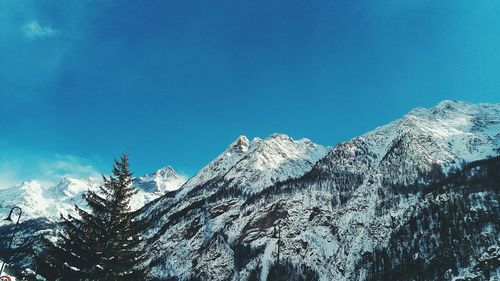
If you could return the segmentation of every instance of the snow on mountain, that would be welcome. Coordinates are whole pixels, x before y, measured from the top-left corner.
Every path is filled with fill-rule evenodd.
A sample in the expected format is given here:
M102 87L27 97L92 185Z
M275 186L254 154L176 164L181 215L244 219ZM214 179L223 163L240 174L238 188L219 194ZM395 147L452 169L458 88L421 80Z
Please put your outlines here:
M57 221L61 214L65 216L69 214L74 215L74 206L76 205L85 208L85 202L82 197L85 192L90 191L99 192L99 187L102 183L102 179L88 178L84 179L64 178L54 186L44 187L36 181L25 182L20 185L0 190L0 216L5 216L14 205L23 208L22 221L38 218L48 219L50 221ZM179 175L169 166L168 166L153 173L140 177L134 179L134 184L140 191L132 197L130 202L132 210L136 210L168 191L178 189L187 180ZM0 220L0 225L4 223Z
M199 200L217 193L222 189L237 189L247 194L253 194L277 182L301 176L310 170L316 162L328 153L328 148L306 139L294 140L285 134L274 134L265 139L255 138L251 141L245 136L240 136L234 141L219 155L185 183L175 194L175 199L170 196L164 196L146 208L145 215L150 209L159 214L176 202L182 205L189 205L192 200ZM189 196L190 200L183 200Z
M498 154L500 150L500 107L496 104L471 104L459 101L444 100L431 109L419 108L413 110L402 118L387 125L378 128L362 136L376 151L378 158L383 157L382 153L387 152L389 146L394 144L397 139L402 137L409 138L423 148L428 159L432 159L439 163L446 163L457 159L469 162L475 160Z
M189 179L181 193L184 194L190 191L192 187L198 186L203 184L217 177L223 176L225 174L237 163L247 154L250 144L250 142L246 136L240 136L237 140L230 144L226 150L198 172L193 178Z
M139 188L147 192L158 192L163 193L167 192L174 191L180 188L187 180L184 176L177 174L173 168L169 166L167 166L161 169L160 169L153 173L144 176L138 177L134 179L134 184Z
M250 143L245 155L224 175L224 179L231 182L230 187L238 187L243 189L245 193L253 193L261 191L264 188L277 182L301 176L311 169L316 162L327 154L328 150L322 146L314 143L307 139L294 140L289 136L281 134L275 134L263 140L256 138Z
M75 204L82 205L82 194L88 190L97 190L98 182L94 179L90 178L81 180L77 179L64 178L55 186L47 188L42 186L36 181L25 182L17 186L0 190L0 213L2 217L7 214L13 206L18 206L22 208L23 212L22 217L22 221L38 218L46 218L50 220L57 220L61 214L66 215L69 213L73 213Z
M254 193L259 191L265 187L284 180L301 176L311 169L314 164L320 159L325 156L328 151L326 147L314 143L307 139L294 140L289 136L282 134L274 134L265 139L255 138L250 142L246 136L241 136L231 144L225 151L203 168L202 168L198 174L189 180L179 194L178 197L182 197L189 192L195 187L202 185L212 180L216 179L220 182L228 182L230 187L237 187L244 190L247 193Z
M46 210L49 206L51 202L45 198L45 191L37 181L29 181L10 188L0 190L0 218L5 218L12 207L17 206L21 207L24 211L23 218L30 218L47 216L49 215ZM4 223L0 220L0 224Z
M280 181L289 180L304 175L314 166L316 162L327 154L328 149L307 139L294 140L290 137L282 134L275 134L265 139L255 138L250 142L246 136L241 136L229 145L227 149L202 169L193 178L189 179L174 197L170 195L165 196L145 207L143 216L177 216L177 213L183 213L194 205L206 208L215 207L203 205L207 198L215 197L227 190L250 195L260 192ZM168 234L161 233L169 223L160 219L148 230L146 235L154 244L150 250L161 256L161 251L169 252L173 250L178 258L172 260L168 266L177 274L188 274L191 266L191 261L186 260L185 243L191 243L178 234L189 230L184 229L185 225L177 225L167 230ZM205 216L202 223L207 223L204 234L207 240L221 228L223 222L217 221L210 223L211 219ZM241 211L236 207L243 202L234 201L228 205L223 201L218 204L219 211L224 213L226 209L231 207L231 213ZM206 241L197 239L194 244L187 248L193 249L201 247ZM160 276L164 277L169 273L159 269L153 269ZM177 237L170 242L165 241L162 237L169 237L171 234ZM224 260L229 259L228 253L224 253ZM198 227L199 221L192 227ZM176 231L180 232L175 235Z
M414 218L422 216L417 210L425 210L430 203L445 198L428 196L423 199L419 190L406 187L418 182L424 183L462 163L500 154L500 104L471 104L453 101L444 101L432 108L414 110L400 119L346 142L338 144L323 157L327 150L306 140L294 141L284 135L274 135L264 140L241 137L230 145L228 149L187 182L175 196L165 196L143 209L142 218L149 220L150 227L146 232L146 248L152 256L148 263L153 278L164 278L219 280L266 280L276 267L277 241L271 236L279 224L282 230L281 260L287 269L297 271L313 280L367 280L371 275L370 262L382 247L390 245L390 240ZM425 244L426 250L445 243L434 233L430 240L435 244ZM474 204L485 213L490 212L487 204ZM443 206L449 209L454 199ZM440 227L437 220L434 227Z
M484 271L496 257L500 230L495 222L500 214L498 178L474 185L466 181L476 175L483 176L500 164L492 161L484 170L470 169L457 183L435 182L462 164L500 154L500 104L472 104L454 101L443 101L434 107L415 109L400 119L329 149L305 139L294 140L285 135L275 134L265 139L240 137L221 154L186 182L170 174L173 170L167 168L135 180L141 195L136 204L137 208L149 200L154 200L140 209L138 219L144 219L148 226L143 235L144 249L151 255L144 265L149 267L151 278L157 280L267 280L276 275L278 242L274 234L280 225L280 271L290 280L449 280L459 276L475 276L479 268ZM48 217L57 213L48 206L55 206L58 211L65 209L58 204L68 204L94 183L70 179L58 186L46 189L35 183L27 183L12 189L0 190L0 205L5 209L7 204L20 204L35 216ZM174 190L154 199L167 190ZM50 200L57 197L57 203Z

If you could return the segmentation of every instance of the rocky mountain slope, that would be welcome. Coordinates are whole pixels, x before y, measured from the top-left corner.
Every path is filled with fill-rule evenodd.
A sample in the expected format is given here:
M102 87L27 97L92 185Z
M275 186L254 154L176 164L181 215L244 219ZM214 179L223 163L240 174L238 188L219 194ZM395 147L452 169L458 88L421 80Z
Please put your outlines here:
M399 233L416 217L421 218L428 205L443 201L440 193L434 198L423 191L426 185L443 179L444 175L465 163L497 155L500 151L500 105L474 105L461 102L445 101L430 109L416 109L398 120L333 148L301 177L289 179L277 176L266 177L256 159L267 159L262 163L275 163L259 149L251 150L245 137L238 140L176 193L170 193L144 207L140 217L148 222L145 246L152 256L148 263L153 278L180 280L276 280L278 243L272 234L281 225L280 260L280 272L288 272L288 280L369 280L385 269L389 272L403 258L397 248L391 264L383 263L377 269L373 264L380 264L379 250L388 247L398 247L397 240L405 236ZM467 261L443 268L449 278L475 273L472 269L479 263L480 255L487 245L495 248L499 239L498 224L487 220L481 233L488 242L474 246ZM466 208L486 213L491 218L498 213L498 185L494 183L477 194L467 191ZM410 249L415 258L440 256L435 252L444 237L427 232L427 240ZM431 218L429 223L438 233L443 227L441 218ZM437 272L427 280L442 280L442 272ZM460 194L451 195L445 192L444 196L453 202ZM264 170L281 171L279 167L269 164ZM468 189L466 182L460 189ZM444 204L440 212L447 212ZM408 280L419 279L410 275Z
M285 135L275 134L265 139L240 137L196 175L176 190L158 183L170 173L168 169L136 179L136 185L141 186L145 193L168 192L137 210L137 218L145 221L143 246L150 256L146 263L152 280L279 280L313 280L498 280L500 276L500 231L499 227L500 157L500 104L474 104L444 100L435 107L415 109L400 119L331 148L325 148L306 139L294 140ZM17 242L15 258L22 266L29 264L36 253L36 236L47 233L53 222L49 214L53 204L48 203L36 209L38 219L27 221L22 229L23 243ZM7 202L1 204L33 204L46 190L30 183L6 193ZM64 184L57 190L58 210L64 210L70 194L78 194L80 184L65 189ZM4 239L10 229L0 226L0 241ZM28 198L17 203L16 198Z
M286 135L280 134L275 134L265 139L255 138L250 142L246 136L241 136L235 141L221 154L200 171L197 175L190 179L177 196L181 197L190 192L196 187L211 181L227 182L231 188L239 189L246 193L254 193L259 191L264 187L280 181L301 176L311 169L316 162L327 154L328 150L322 146L314 143L307 139L295 140Z
M186 193L204 196L211 192L216 192L217 188L200 193L199 186L208 183L213 184L231 181L234 188L245 188L245 192L256 192L257 184L244 184L247 179L256 180L263 183L259 186L265 186L283 180L300 176L307 172L314 164L328 152L327 148L313 143L308 139L294 140L287 136L275 134L264 140L257 138L251 141L242 136L229 146L227 150L200 171L196 176L187 181L176 173L171 167L161 169L154 173L135 178L133 183L140 191L131 202L133 209L138 209L148 202L152 201L166 192L170 192L165 198L169 198L176 193L180 199ZM0 207L7 211L14 205L20 206L26 211L23 215L22 236L17 242L24 241L16 245L19 253L16 259L25 266L32 263L34 254L32 248L38 248L38 236L50 234L50 230L58 220L60 214L74 213L74 204L85 207L81 195L88 190L96 190L101 182L94 179L64 179L54 187L44 188L34 181L0 191ZM7 226L0 230L0 239L7 236L11 229ZM163 202L163 198L155 202Z

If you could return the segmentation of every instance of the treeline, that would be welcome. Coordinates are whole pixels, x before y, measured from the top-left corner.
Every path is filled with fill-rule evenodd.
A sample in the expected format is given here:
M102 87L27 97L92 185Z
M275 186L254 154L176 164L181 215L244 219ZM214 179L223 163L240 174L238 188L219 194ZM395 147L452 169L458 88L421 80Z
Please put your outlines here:
M463 280L489 280L500 265L500 261L493 257L497 251L497 239L500 232L499 225L500 209L498 205L500 198L500 156L467 164L461 169L456 169L447 176L424 187L417 185L421 192L421 201L392 234L387 245L382 246L376 249L369 259L360 260L357 270L368 269L368 280L450 280L462 274L464 269L470 269L469 276ZM384 206L379 212L384 213L390 210L392 204ZM394 197L405 196L394 189ZM403 194L416 187L405 187Z

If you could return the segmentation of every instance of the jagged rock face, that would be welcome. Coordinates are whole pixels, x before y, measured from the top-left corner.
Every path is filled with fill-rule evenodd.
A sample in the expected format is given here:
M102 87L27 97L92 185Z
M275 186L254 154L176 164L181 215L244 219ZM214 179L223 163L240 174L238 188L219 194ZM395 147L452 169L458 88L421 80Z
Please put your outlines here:
M299 177L309 171L318 160L326 155L328 149L307 139L295 140L285 135L276 134L264 139L256 138L250 142L245 136L240 137L234 142L219 156L200 171L197 175L192 178L177 192L163 197L144 208L141 218L146 217L150 222L151 227L146 230L146 235L151 243L148 248L156 258L151 261L152 272L156 277L163 278L173 272L177 275L190 276L190 271L194 268L205 274L201 279L212 275L216 278L221 278L221 271L207 272L205 259L212 260L215 256L209 254L218 249L230 249L223 243L227 238L213 234L220 230L221 223L225 224L230 222L231 218L238 218L238 213L243 202L237 198L224 198L226 193L251 195L259 193L266 187L281 181ZM232 273L233 260L232 251L227 252L219 251L217 255L217 260L226 265L226 274ZM198 215L188 222L189 227L182 222L195 211ZM201 255L195 259L191 259L193 251L200 251ZM167 252L174 254L175 260L163 255ZM170 263L164 263L162 259L169 259ZM163 239L172 239L167 241Z
M292 155L298 151L317 156L313 145L305 141L291 152L289 145L293 142L280 135L277 143L271 138L249 142L245 137L239 139L184 186L179 192L162 197L144 208L140 217L149 221L150 226L145 232L145 247L152 255L148 262L152 277L163 279L174 277L183 280L265 280L276 274L277 240L271 236L277 225L281 225L280 272L287 272L322 280L367 280L379 274L381 267L371 266L365 261L380 259L380 249L397 247L399 233L420 210L424 210L429 198L423 195L422 184L431 182L461 163L482 159L499 154L500 140L500 105L473 105L460 102L446 101L430 109L416 109L401 119L331 149L323 158L313 157L300 163L313 163L297 172L280 173L284 170L293 171L286 165L295 166ZM467 208L476 208L490 214L498 212L498 192L493 189L488 196L490 203L486 203L479 194L473 195ZM463 272L452 271L446 276L457 276L472 268L485 242L475 248L469 263L462 263ZM284 162L270 160L268 147L279 148L270 150L273 156L286 155ZM499 240L498 229L493 228L488 237ZM428 275L430 280L440 280L441 274ZM393 255L395 264L406 259ZM426 241L441 238L431 234ZM393 267L387 265L387 273ZM434 227L439 233L440 225Z

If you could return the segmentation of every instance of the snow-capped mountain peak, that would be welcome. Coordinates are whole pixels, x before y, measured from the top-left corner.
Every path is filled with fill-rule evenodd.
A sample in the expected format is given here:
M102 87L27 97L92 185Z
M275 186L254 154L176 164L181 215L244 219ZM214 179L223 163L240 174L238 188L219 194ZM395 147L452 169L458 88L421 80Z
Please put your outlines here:
M189 180L179 194L178 197L182 197L186 194L193 188L204 184L217 178L220 184L226 183L230 185L228 186L242 188L251 193L256 192L278 181L282 181L291 178L301 176L311 169L314 164L327 153L328 149L307 139L293 140L291 137L284 134L274 134L265 139L255 138L250 142L246 136L241 136L229 145L227 149L202 169L199 173Z
M177 174L176 173L175 170L170 166L166 166L156 171L154 174L159 175L161 175L163 177L170 177Z
M180 188L187 180L184 176L177 174L175 170L171 166L167 166L160 169L153 173L148 174L144 176L140 177L134 179L134 183L138 188L143 190L147 192L158 192L162 193L176 190Z
M259 139L251 142L248 152L241 160L232 167L224 177L231 182L230 186L238 186L245 189L245 191L250 193L257 192L268 186L280 181L301 176L310 170L317 161L326 155L328 149L323 146L315 144L307 139L294 140L290 136L283 134L274 134L263 140Z
M240 136L228 146L225 151L218 156L207 165L200 170L195 176L188 180L185 187L181 190L180 194L184 194L190 191L193 187L201 185L217 177L225 174L232 167L246 155L250 146L250 142L246 136Z
M242 152L246 152L248 150L250 143L250 142L247 137L242 135L233 143L232 148L233 146L236 150L237 149Z
M52 198L47 198L47 190L38 182L34 180L30 181L24 182L19 185L0 190L0 216L4 217L9 212L12 207L17 206L21 207L23 211L22 218L23 220L41 217L47 217L51 216L50 212L47 210L50 206L52 202ZM4 221L0 221L1 225Z
M87 191L90 189L96 189L100 182L99 180L91 177L90 178L80 179L66 177L61 179L61 181L56 185L47 189L47 191L54 193L55 196L59 196L60 198L67 197L73 197L77 195Z
M362 171L380 166L382 177L398 178L403 183L410 183L437 165L447 171L451 168L460 166L464 162L469 162L497 155L500 151L500 104L472 104L454 101L443 101L434 107L415 109L401 118L371 131L350 141L337 145L320 164L327 169L321 173L331 173L331 169L338 170Z

